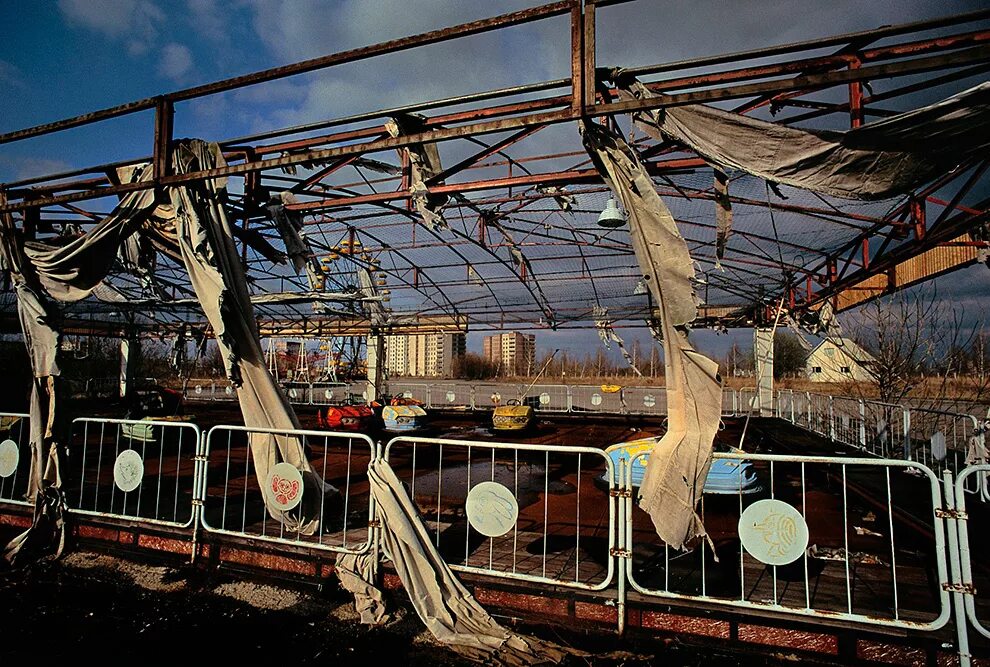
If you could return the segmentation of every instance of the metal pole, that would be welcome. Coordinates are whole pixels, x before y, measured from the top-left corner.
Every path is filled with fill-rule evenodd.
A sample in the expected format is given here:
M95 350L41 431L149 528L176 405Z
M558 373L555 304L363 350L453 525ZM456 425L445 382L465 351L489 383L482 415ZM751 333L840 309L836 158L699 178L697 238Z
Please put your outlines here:
M960 667L970 667L972 657L970 653L964 589L961 572L958 528L959 514L956 510L954 483L950 471L943 471L943 481L945 500L945 508L943 512L947 519L945 523L948 535L948 547L951 578L947 588L951 591L957 636L957 646Z

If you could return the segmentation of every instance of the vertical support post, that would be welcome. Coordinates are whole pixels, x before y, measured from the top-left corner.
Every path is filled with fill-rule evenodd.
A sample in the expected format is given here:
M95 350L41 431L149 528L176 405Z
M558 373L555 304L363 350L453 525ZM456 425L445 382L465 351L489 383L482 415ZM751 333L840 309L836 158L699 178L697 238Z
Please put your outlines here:
M911 411L908 409L902 409L903 415L903 458L908 461L912 460L912 449L910 432L911 430Z
M583 115L585 90L584 79L584 17L581 0L574 0L571 11L571 63L572 97L571 105L572 111L575 115Z
M618 548L616 552L617 592L617 631L620 636L624 635L626 624L626 582L628 571L625 555L630 554L632 549L630 512L631 500L631 493L627 496L625 491L631 488L631 472L626 468L626 459L620 458L617 472L618 480L618 516Z
M153 165L154 177L156 181L165 176L169 175L171 169L170 150L173 130L174 110L172 101L163 95L156 99L155 114L153 157Z
M140 353L140 340L133 332L129 332L120 340L119 395L121 399L130 397L133 390L133 378L137 360Z
M866 430L866 416L865 401L859 399L858 403L859 411L859 442L860 448L865 450L867 441Z
M848 84L849 100L850 127L855 128L860 127L863 123L864 116L863 109L863 89L861 81L854 81ZM849 64L849 70L858 69L861 64L859 59L855 58Z
M754 332L754 357L756 365L757 399L760 416L771 416L773 408L773 328L755 327Z
M369 403L378 400L380 395L384 392L384 337L376 332L367 336L367 356L366 360L368 383L367 399Z
M584 67L583 82L583 102L585 111L589 112L596 103L596 88L597 84L596 73L596 11L595 0L584 0L583 29L583 63Z
M969 645L965 594L961 569L959 535L959 514L957 510L953 477L951 471L945 470L943 474L943 482L945 502L945 514L949 515L945 521L947 535L948 557L950 568L950 580L946 586L951 593L957 638L957 649L960 667L970 667L972 658Z

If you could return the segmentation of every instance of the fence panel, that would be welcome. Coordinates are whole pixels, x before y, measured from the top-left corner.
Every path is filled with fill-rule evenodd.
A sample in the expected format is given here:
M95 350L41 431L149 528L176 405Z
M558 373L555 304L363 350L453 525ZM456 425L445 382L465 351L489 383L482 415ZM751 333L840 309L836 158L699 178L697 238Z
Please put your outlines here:
M957 523L958 529L958 549L962 588L968 592L965 596L966 615L970 624L984 637L990 639L990 630L982 619L990 618L990 597L986 593L990 588L990 572L985 559L981 557L990 547L990 533L986 525L986 513L980 508L972 512L967 512L967 497L975 492L977 500L987 501L987 485L990 478L990 464L979 464L965 468L955 479L955 504L961 518ZM974 553L978 555L977 559L972 558Z
M722 407L721 412L722 416L735 416L738 412L738 397L737 392L733 389L725 387L722 391Z
M844 444L860 449L866 449L866 435L865 408L861 400L853 398L835 396L831 398L832 408L832 426L834 431L833 439Z
M425 405L429 406L430 394L429 389L429 385L422 383L399 382L389 381L389 393L394 396L399 395L416 400Z
M935 470L939 473L947 469L955 475L965 467L971 437L982 438L979 421L970 415L927 409L913 408L908 413L908 428L905 443L905 453L911 459L919 462Z
M77 418L71 424L70 455L66 461L63 488L68 509L75 513L104 517L117 517L137 521L189 528L193 523L196 456L200 440L200 430L196 425L187 422L98 418Z
M322 406L331 405L338 405L346 403L348 399L348 385L344 383L322 382L311 384L309 390L309 403L313 405L318 405Z
M662 387L625 387L622 391L624 401L627 411L631 414L654 415L667 415L667 408L666 389Z
M439 552L453 569L499 577L592 590L606 589L613 579L615 569L611 551L615 544L616 506L612 494L614 473L611 459L598 448L400 437L389 441L384 455L400 479L406 483ZM485 528L487 513L481 516L471 514L474 503L468 497L498 498L486 507L507 510L503 513L495 513L497 530L478 531Z
M437 383L431 384L429 388L430 402L430 407L439 408L470 408L472 404L472 388L469 384L458 382L453 382L449 383Z
M738 414L743 415L750 413L759 414L760 410L758 395L755 387L746 387L738 390Z
M289 402L293 404L304 404L308 403L312 394L310 383L286 381L281 383L282 390Z
M863 410L865 421L865 449L875 455L886 458L904 458L905 446L905 419L906 411L902 406L872 401L863 401Z
M212 400L214 391L214 381L211 379L188 379L183 388L183 395L185 399L194 400Z
M571 397L571 412L584 412L614 414L623 414L627 411L623 399L622 391L606 391L600 386L575 385L570 387Z
M0 503L19 505L30 505L25 499L28 490L31 460L30 433L30 418L27 413L0 413Z
M566 385L539 384L530 386L522 386L520 390L526 392L522 399L524 404L532 405L537 412L558 413L566 413L569 409L569 391Z
M628 497L625 501L624 547L631 555L623 561L629 586L644 595L668 599L701 600L729 608L744 608L921 630L941 629L949 619L944 523L934 510L942 506L939 481L930 469L913 462L865 458L804 457L745 454L716 454L716 461L751 465L761 491L747 493L754 485L740 474L737 491L721 495L706 493L698 508L718 559L702 541L686 552L672 550L659 539L648 515ZM627 473L626 488L632 484L632 475ZM763 551L759 560L749 550Z
M203 495L202 526L207 531L270 542L291 544L339 552L360 553L367 551L372 542L373 504L369 490L368 467L375 453L374 443L366 435L323 431L266 429L235 426L216 426L208 431L201 486ZM319 510L316 531L310 534L287 530L282 523L269 515L262 490L256 477L252 452L267 452L275 448L280 440L289 440L303 444L312 470L333 488L303 487L303 503L307 493L317 493Z

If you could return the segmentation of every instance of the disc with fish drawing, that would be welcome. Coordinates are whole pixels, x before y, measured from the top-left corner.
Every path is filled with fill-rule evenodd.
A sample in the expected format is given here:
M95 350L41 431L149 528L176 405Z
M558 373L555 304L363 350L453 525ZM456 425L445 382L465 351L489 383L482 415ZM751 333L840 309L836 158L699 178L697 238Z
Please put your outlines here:
M0 443L0 478L5 478L10 476L16 471L19 458L19 453L17 445L13 440L8 439Z
M126 493L135 490L141 483L144 473L144 463L139 453L132 449L128 449L121 452L116 459L113 470L114 480L116 486Z
M518 504L512 492L504 485L491 481L485 481L474 486L467 496L465 510L470 526L486 537L497 537L505 534L511 530L518 518Z
M293 509L301 502L303 491L303 480L300 471L290 463L282 462L274 466L269 474L265 491L270 505L279 510L285 511Z
M738 531L743 547L758 561L771 565L785 565L799 559L807 548L809 539L808 526L803 516L797 509L785 502L773 499L765 499L758 501L747 507L740 517L738 524Z

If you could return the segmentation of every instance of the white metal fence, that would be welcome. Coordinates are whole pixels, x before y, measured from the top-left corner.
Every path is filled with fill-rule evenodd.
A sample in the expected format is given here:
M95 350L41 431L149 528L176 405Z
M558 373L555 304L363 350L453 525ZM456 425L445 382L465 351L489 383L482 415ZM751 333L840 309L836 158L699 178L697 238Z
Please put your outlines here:
M704 496L698 508L707 528L711 549L702 542L686 553L673 550L659 540L647 514L626 493L624 533L625 575L630 586L641 594L665 599L700 600L727 607L753 609L928 631L943 627L949 618L944 526L936 511L941 508L940 482L932 471L917 463L896 460L742 454L716 454L715 460L752 464L757 470L762 493L745 494L741 481L737 493ZM785 565L769 565L751 555L740 538L740 517L747 506L767 498L783 501L801 513L810 540L793 562ZM786 542L796 537L777 526L761 524L761 540ZM895 496L911 492L917 514L911 514ZM630 468L623 487L631 488Z
M794 392L779 395L775 409L779 417L857 448L872 456L846 457L716 454L717 461L750 465L757 482L728 495L705 495L698 508L713 544L698 543L685 552L671 550L661 541L637 501L630 467L615 468L611 458L596 448L399 437L383 450L362 434L217 427L202 435L193 423L82 418L73 422L65 486L70 511L116 521L168 524L176 530L204 530L241 539L358 554L378 547L367 469L374 457L383 455L408 487L443 557L456 569L480 575L521 580L540 586L616 591L622 621L627 588L662 601L685 601L727 611L747 609L800 618L825 625L836 621L865 627L886 626L923 636L954 620L961 663L969 664L969 631L989 638L990 596L978 594L990 585L990 569L983 564L990 464L965 466L965 449L984 436L970 416ZM296 438L305 448L311 469L339 491L318 490L319 524L311 536L289 531L268 513L253 468L251 441L263 452L278 438ZM808 545L790 565L768 565L756 558L740 537L739 519L757 500L781 500L799 513L808 528ZM26 414L0 414L0 502L23 504L30 459ZM495 482L508 489L519 510L506 532L489 538L473 528L466 511L468 493L482 482Z
M27 505L26 496L28 491L31 460L30 433L29 415L22 413L0 413L0 503Z
M215 426L206 433L201 470L202 527L207 531L275 543L286 543L339 552L360 553L367 551L372 542L373 501L369 490L368 467L375 454L375 445L367 435L323 431L266 429L235 426ZM280 440L304 448L311 469L326 485L306 484L302 490L302 498L312 513L317 528L310 534L287 530L283 524L269 515L266 497L257 479L253 457L254 453L276 451ZM318 494L315 499L306 498L307 494Z
M67 506L71 512L102 517L115 517L144 522L183 527L190 527L195 520L194 499L197 454L200 442L200 429L194 424L185 422L96 418L79 418L73 421L69 449L70 454L65 463L67 470L64 492Z
M601 449L575 446L545 446L528 444L401 437L391 440L385 448L385 457L400 479L407 484L440 553L454 569L507 578L593 590L608 588L614 578L615 508L613 462ZM503 487L516 500L517 517L503 534L487 537L473 527L465 511L469 491L484 481Z

